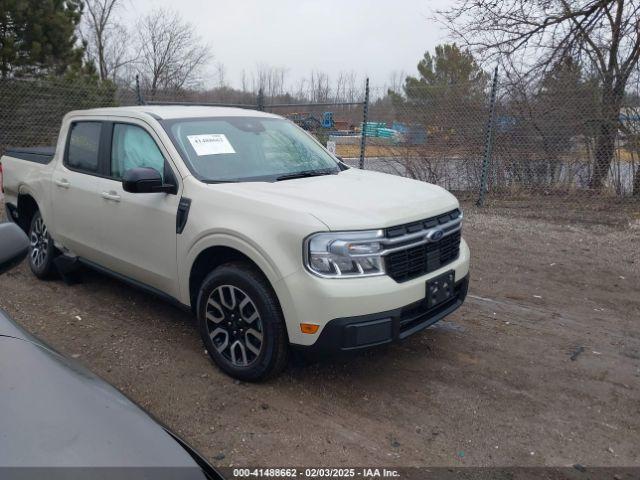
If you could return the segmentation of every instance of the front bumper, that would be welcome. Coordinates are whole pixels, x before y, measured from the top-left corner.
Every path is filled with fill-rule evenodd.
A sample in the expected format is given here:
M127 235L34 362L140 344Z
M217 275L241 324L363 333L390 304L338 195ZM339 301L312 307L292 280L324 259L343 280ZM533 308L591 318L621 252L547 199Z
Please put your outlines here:
M384 312L399 310L424 300L426 293L426 282L450 270L455 271L455 281L459 282L469 274L470 253L467 245L463 238L460 245L460 253L457 259L430 274L399 283L387 275L364 278L336 279L325 279L317 277L302 269L273 284L285 317L290 345L311 346L318 340L329 323L337 319L363 317ZM302 334L300 326L302 322L320 325L319 331L314 334Z
M327 323L315 343L307 346L293 345L295 349L307 355L314 356L324 356L361 350L402 340L432 325L453 312L463 304L467 294L469 282L469 274L456 283L453 297L446 302L431 309L427 308L424 300L417 301L400 308L378 313L352 317L334 319Z

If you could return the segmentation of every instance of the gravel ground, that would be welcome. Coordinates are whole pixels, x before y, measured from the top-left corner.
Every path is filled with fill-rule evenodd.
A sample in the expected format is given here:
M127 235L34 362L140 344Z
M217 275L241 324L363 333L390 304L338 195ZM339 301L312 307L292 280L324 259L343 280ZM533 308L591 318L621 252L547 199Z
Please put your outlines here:
M467 303L445 321L399 344L345 361L290 366L281 377L264 384L241 384L220 373L209 361L189 315L110 278L89 271L81 284L67 286L60 281L38 282L23 265L0 278L0 304L26 328L117 386L197 447L218 466L285 466L289 465L492 466L640 465L640 215L630 221L575 223L546 217L522 219L495 208L482 213L469 208L464 232L472 250L472 284Z

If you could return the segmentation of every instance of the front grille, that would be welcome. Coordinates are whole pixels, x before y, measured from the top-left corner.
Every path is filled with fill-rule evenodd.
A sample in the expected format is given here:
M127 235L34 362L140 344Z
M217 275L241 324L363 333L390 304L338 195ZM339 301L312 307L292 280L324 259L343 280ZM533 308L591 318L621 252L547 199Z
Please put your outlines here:
M426 243L390 253L385 256L385 263L387 274L397 282L403 282L429 273L435 271L452 262L458 258L461 238L461 231L459 230L443 237L439 241ZM420 222L425 225L432 223L433 219L428 219ZM393 228L408 228L406 226ZM387 237L390 229L387 229Z

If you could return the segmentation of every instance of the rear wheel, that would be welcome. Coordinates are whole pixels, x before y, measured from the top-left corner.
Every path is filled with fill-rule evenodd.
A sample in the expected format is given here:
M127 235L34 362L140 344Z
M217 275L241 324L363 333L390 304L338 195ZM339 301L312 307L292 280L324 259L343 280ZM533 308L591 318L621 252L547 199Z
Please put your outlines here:
M49 277L53 271L54 266L53 262L56 250L54 246L46 225L39 211L36 211L32 219L29 230L29 240L30 240L28 261L32 272L40 279L44 279Z
M246 381L259 381L278 374L286 365L288 350L287 339L283 316L275 294L262 274L246 263L230 263L218 267L205 278L199 292L197 312L200 332L207 351L215 363L225 372L231 376Z

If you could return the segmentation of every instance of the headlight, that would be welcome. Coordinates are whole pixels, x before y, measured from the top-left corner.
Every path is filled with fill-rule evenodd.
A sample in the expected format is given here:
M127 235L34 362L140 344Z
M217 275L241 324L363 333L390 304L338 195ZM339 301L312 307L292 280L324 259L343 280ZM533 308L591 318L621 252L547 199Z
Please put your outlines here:
M384 236L383 230L366 231L326 233L315 234L306 239L304 247L305 259L305 266L311 273L323 277L335 278L371 276L384 275L384 263L380 253L383 249L381 242Z

